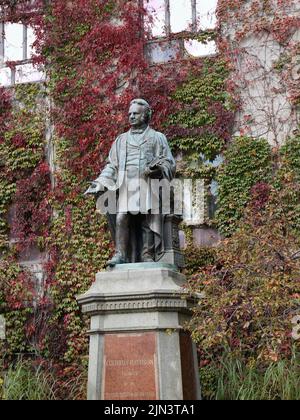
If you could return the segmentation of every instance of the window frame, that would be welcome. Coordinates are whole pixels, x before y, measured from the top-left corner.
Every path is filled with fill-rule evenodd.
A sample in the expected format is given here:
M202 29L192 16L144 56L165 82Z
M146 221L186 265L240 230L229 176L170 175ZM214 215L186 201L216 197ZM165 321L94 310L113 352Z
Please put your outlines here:
M165 22L165 33L160 35L152 36L146 43L145 54L151 66L171 63L172 59L166 61L158 62L151 62L151 45L161 45L172 42L177 41L178 45L178 50L183 58L189 54L185 47L185 41L192 39L195 35L199 34L200 35L204 33L207 34L211 33L213 35L217 28L217 24L214 28L206 29L202 29L198 27L197 0L190 0L191 4L192 20L190 28L179 32L172 32L171 23L171 7L170 0L164 0ZM201 59L214 56L218 54L217 50L215 53L203 55L204 56L195 57L195 59ZM147 0L139 0L142 7L146 8ZM145 21L143 18L143 25L145 25Z
M9 60L5 61L5 41L6 37L5 32L5 25L10 24L17 24L22 25L23 30L22 55L22 59L18 60L16 60L16 63L20 63L21 64L25 62L29 62L31 59L28 55L28 25L18 22L1 21L0 24L0 57L1 67L6 66L6 63L10 61Z
M4 21L3 18L0 22L0 70L7 69L10 71L9 84L1 85L3 86L10 87L20 83L16 81L18 68L23 65L32 64L32 57L28 53L29 40L28 37L28 30L29 26L24 23L20 22L8 21ZM22 47L22 58L18 60L13 61L9 60L5 60L5 44L6 40L5 33L5 24L17 24L22 25L23 30ZM14 66L9 66L8 63L14 63ZM28 83L26 82L21 82L22 83Z
M198 13L197 0L190 0L191 6L191 15L192 19L191 26L191 30L187 29L179 32L172 32L171 21L171 9L170 0L164 0L165 22L165 34L153 37L152 40L161 39L172 36L173 37L180 37L180 35L185 35L198 33L205 32L214 32L216 28L204 29L198 29ZM147 0L140 0L141 4L145 7Z
M23 0L15 4L16 11L20 10L24 18L24 22L16 19L12 16L8 7L4 5L0 6L0 70L9 69L10 73L10 83L3 85L0 84L0 86L11 87L15 85L24 82L16 82L17 77L16 77L18 69L17 68L23 65L32 64L33 60L28 54L28 48L29 44L28 35L28 29L31 25L26 24L26 16L39 13L39 9L36 4L36 0ZM5 24L18 24L23 26L22 58L19 60L5 60ZM23 10L23 5L29 6L29 10ZM7 63L14 63L14 66L8 66Z

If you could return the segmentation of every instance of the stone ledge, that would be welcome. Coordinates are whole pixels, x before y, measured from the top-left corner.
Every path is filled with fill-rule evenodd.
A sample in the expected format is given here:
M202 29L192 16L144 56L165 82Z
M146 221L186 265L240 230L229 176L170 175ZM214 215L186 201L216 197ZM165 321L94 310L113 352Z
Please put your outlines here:
M93 313L102 314L110 312L117 313L124 312L138 311L143 310L152 311L154 310L165 311L177 309L177 310L181 311L185 309L189 312L189 305L187 300L183 299L175 299L170 298L168 299L162 298L123 300L106 301L96 302L92 297L93 303L85 303L79 302L83 305L82 308L83 313L89 314Z
M104 272L100 272L96 274L96 280L85 295L97 294L108 295L123 295L134 294L157 291L158 292L183 292L183 287L186 283L186 277L175 270L173 270L168 264L150 263L138 263L136 264L126 264L115 267L116 269Z
M136 327L127 327L121 328L123 327L115 328L101 328L88 330L87 333L90 336L100 334L128 334L154 332L159 332L164 334L171 335L177 333L186 331L186 329L180 325L175 326L170 328L160 327L156 325L148 325L150 326Z
M135 312L170 312L189 313L191 309L196 303L196 298L192 298L184 289L186 282L185 276L176 271L171 269L167 264L159 264L147 263L145 264L127 264L120 266L115 270L105 272L101 272L96 275L96 280L88 291L84 294L77 297L78 303L82 306L82 310L85 314L98 315L124 314Z

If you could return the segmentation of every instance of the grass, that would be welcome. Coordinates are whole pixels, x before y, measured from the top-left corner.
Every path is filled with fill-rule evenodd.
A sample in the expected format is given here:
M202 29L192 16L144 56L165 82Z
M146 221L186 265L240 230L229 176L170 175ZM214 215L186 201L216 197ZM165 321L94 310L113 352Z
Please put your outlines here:
M209 377L211 383L207 384L210 389L205 389L205 381L203 384L203 394L207 399L222 400L300 400L300 372L299 359L295 356L290 360L283 360L271 363L264 369L254 366L250 367L244 364L239 360L234 358L227 354L218 366L214 365L204 369L210 369L209 375L201 373L202 378Z
M50 369L46 369L39 365L35 365L30 362L19 359L16 363L3 373L0 383L0 399L7 400L73 400L82 399L82 396L85 395L85 380L84 375L79 375L75 378L63 383L58 379ZM2 393L1 390L1 381L2 383Z
M37 368L33 368L27 363L20 360L14 366L9 368L4 375L2 399L7 400L55 400L55 380L51 373L44 371L39 365Z
M245 364L227 352L219 363L214 362L201 369L201 378L203 398L213 400L300 400L300 369L299 358L295 355L289 360L283 360L271 363L263 369L254 364L250 366ZM31 362L20 359L0 376L0 399L9 400L76 400L85 398L86 379L84 374L75 377L62 384L50 369L45 369L40 365L36 365Z

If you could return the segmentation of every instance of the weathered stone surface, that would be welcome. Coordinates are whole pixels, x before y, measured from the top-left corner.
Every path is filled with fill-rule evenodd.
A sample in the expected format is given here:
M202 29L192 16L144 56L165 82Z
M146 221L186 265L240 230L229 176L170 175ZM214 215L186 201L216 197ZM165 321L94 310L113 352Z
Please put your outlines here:
M0 340L5 340L6 336L6 323L5 319L3 315L0 315Z
M200 391L195 347L188 335L181 336L185 322L189 319L192 307L196 303L184 291L185 277L167 264L142 263L116 266L112 271L97 273L96 281L88 292L77 298L81 305L83 312L91 316L88 400L108 399L180 400L187 399L200 399ZM187 382L187 371L189 378Z

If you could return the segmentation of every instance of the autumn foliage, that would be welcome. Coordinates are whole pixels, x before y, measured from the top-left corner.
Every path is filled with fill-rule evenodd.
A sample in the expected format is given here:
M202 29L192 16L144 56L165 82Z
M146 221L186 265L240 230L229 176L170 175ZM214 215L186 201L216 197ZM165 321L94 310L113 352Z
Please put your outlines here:
M190 327L199 346L203 365L219 358L225 347L247 362L253 360L263 366L269 362L291 357L293 343L291 339L291 319L299 305L299 235L297 206L299 195L298 161L295 157L300 150L297 143L289 143L285 151L271 150L267 142L241 137L231 144L234 116L240 103L234 80L230 76L236 52L222 35L220 25L216 34L220 55L202 61L185 56L166 64L150 66L144 51L150 36L142 21L146 13L140 2L117 0L58 0L46 1L38 0L32 3L1 1L6 20L32 25L36 35L34 64L44 64L48 82L43 84L18 86L14 89L0 89L0 297L0 307L7 319L8 339L2 349L11 357L18 353L33 353L41 360L54 366L61 388L65 393L70 380L86 369L88 341L86 332L88 325L77 304L75 296L87 290L111 253L111 245L106 222L95 214L93 200L82 197L87 185L101 170L111 145L117 135L127 129L126 108L133 97L145 97L154 108L153 125L167 134L174 151L186 157L179 174L204 177L209 182L217 176L220 186L220 209L215 222L229 238L213 251L193 248L187 266L191 290L206 293L196 311ZM219 22L244 22L243 28L235 28L237 42L246 34L270 30L282 44L286 43L291 32L298 24L297 20L290 20L278 11L273 20L261 19L272 1L254 2L249 15L244 16L238 0L220 0L218 10ZM43 277L38 284L36 277L20 264L20 258L33 249L43 255ZM299 98L299 90L295 83L289 83L290 57L284 65L283 75L295 107ZM226 161L219 171L209 163L230 146L225 155ZM47 129L52 131L51 144L55 150L55 160L49 159L49 144L44 140Z

